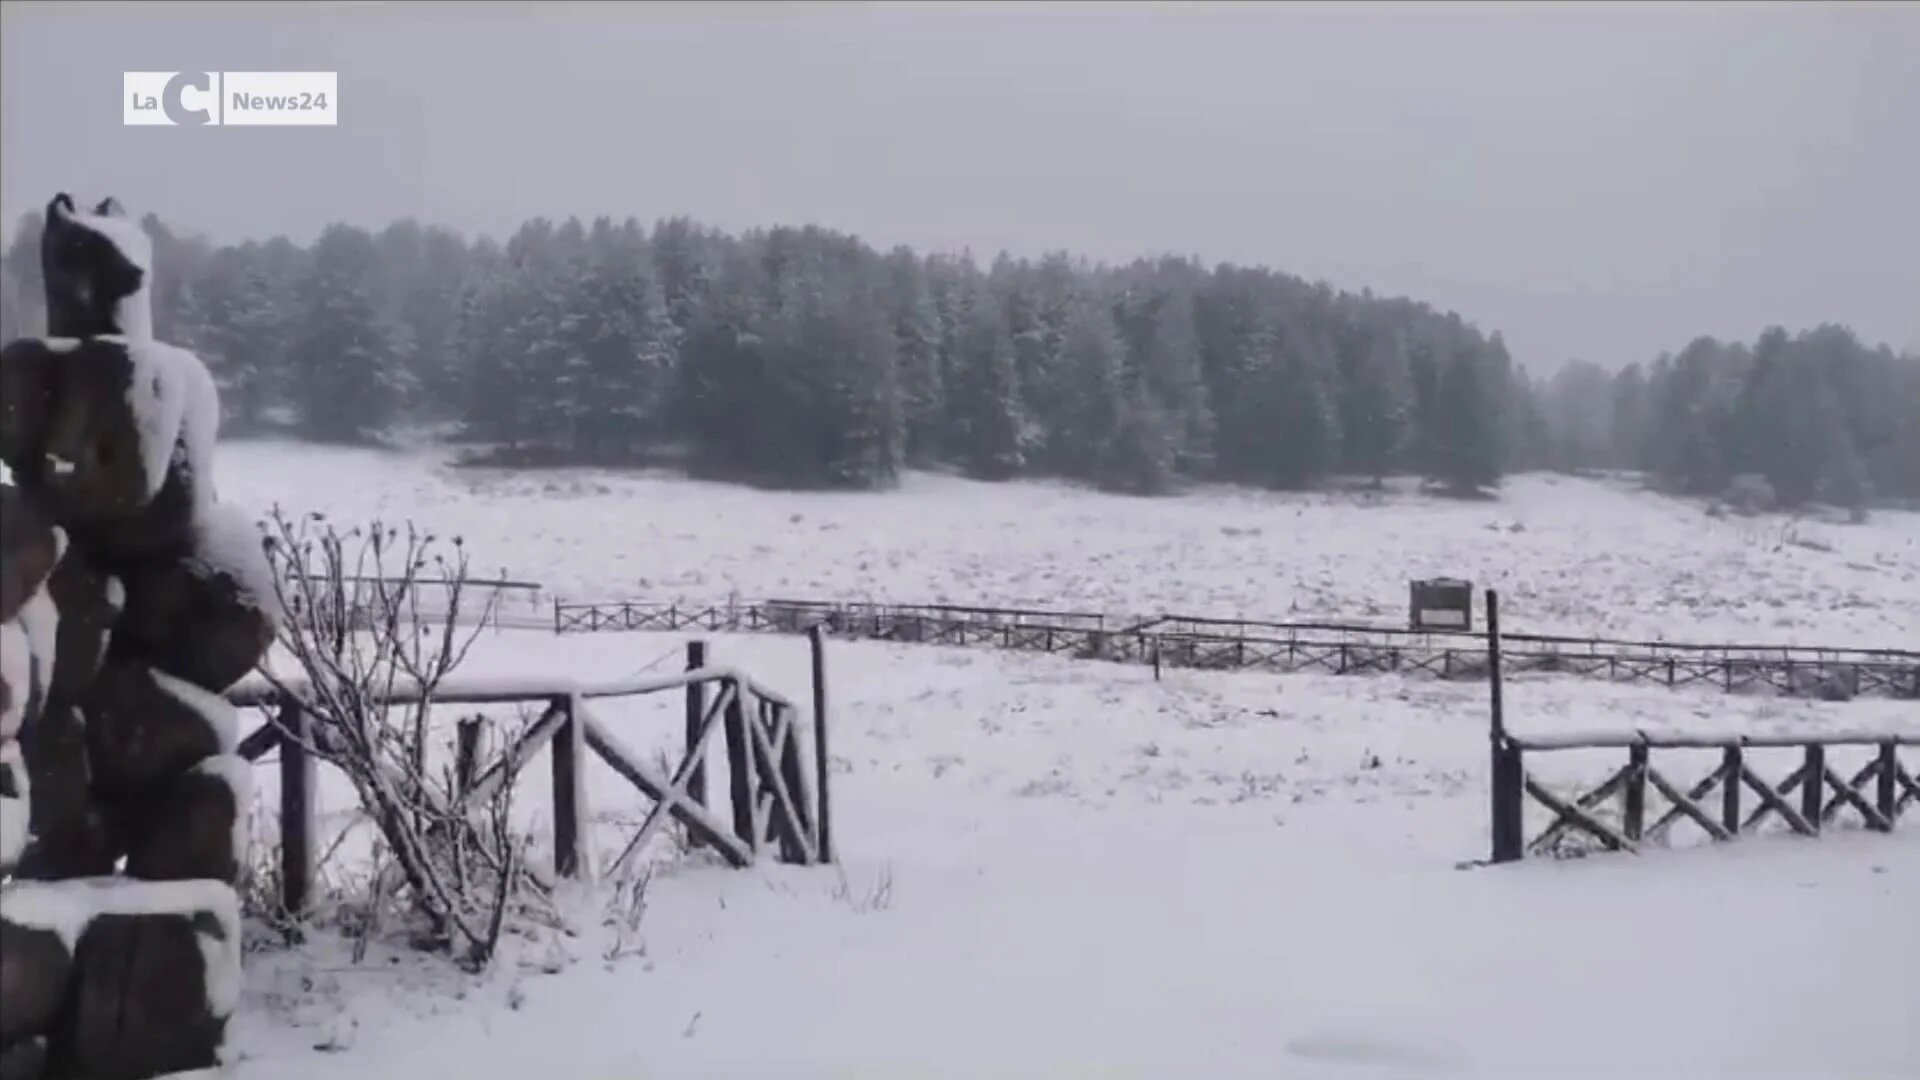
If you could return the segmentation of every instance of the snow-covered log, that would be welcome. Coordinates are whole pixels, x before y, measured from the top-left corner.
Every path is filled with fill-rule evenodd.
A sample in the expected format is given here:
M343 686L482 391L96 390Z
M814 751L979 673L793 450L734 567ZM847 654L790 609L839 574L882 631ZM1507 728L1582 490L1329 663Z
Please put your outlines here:
M63 531L16 485L0 485L0 556L0 619L0 623L14 619L28 599L40 589L67 551L67 540Z
M37 418L12 408L0 415L0 451L22 490L40 502L89 555L118 557L180 550L189 542L198 509L215 501L211 455L218 431L218 394L204 365L193 352L148 339L109 335L88 338L65 352L31 339L8 344L0 371L9 391L16 389L47 413Z
M207 504L213 501L212 455L218 432L219 409L216 385L201 359L189 350L147 338L131 336L104 336L94 340L121 344L130 366L126 383L126 405L136 426L149 499L158 495L171 470L184 470L192 477L194 493Z
M118 856L107 830L106 819L93 799L87 755L87 738L82 714L76 705L54 701L34 719L30 740L24 740L31 792L31 841L17 871L21 877L52 881L110 873Z
M33 884L0 885L0 1049L8 1049L27 1037L46 1033L65 996L72 969L74 937L62 935L57 928L45 926L39 901L34 900ZM15 915L15 901L18 896L29 897L23 913Z
M18 882L0 889L0 909L7 934L52 959L55 942L71 959L71 978L58 978L54 986L76 980L50 1034L50 1065L57 1074L97 1076L142 1076L219 1065L227 1022L239 1000L241 949L238 898L230 887L215 881L141 882L116 877L52 883Z
M242 759L228 754L206 759L153 793L142 822L130 834L126 870L128 876L151 880L214 879L236 883L246 862L247 820L251 788L250 766Z
M44 588L58 617L53 652L47 659L46 692L49 703L69 703L77 700L104 662L114 625L124 606L124 591L118 579L98 570L76 547L65 552Z
M233 707L215 695L132 660L109 660L89 688L83 704L94 789L102 795L137 792L189 769L204 759L232 750L238 721Z
M184 557L148 562L124 573L125 610L114 630L132 650L149 658L156 667L200 686L223 690L247 674L271 645L279 616L270 570L266 567L259 528L232 508L216 504L199 511L190 547Z
M234 583L237 603L266 615L276 625L282 616L273 570L265 553L266 533L257 521L231 504L217 503L203 507L196 519L194 544L190 563L200 577L225 577Z
M0 346L0 458L8 467L10 485L19 483L19 471L31 471L27 463L40 456L53 421L60 362L80 343L71 339L19 339ZM12 518L14 510L9 504L7 516Z

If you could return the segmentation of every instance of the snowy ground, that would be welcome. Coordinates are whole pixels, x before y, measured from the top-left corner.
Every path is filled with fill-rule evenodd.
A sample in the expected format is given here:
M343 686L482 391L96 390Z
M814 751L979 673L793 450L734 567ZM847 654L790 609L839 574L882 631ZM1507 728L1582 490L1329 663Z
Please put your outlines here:
M663 849L637 938L598 925L605 894L579 898L580 936L522 940L483 982L461 981L440 960L380 952L356 966L334 938L252 956L237 1030L238 1080L419 1078L846 1077L1618 1077L1882 1080L1920 1076L1920 829L1708 845L1685 824L1672 851L1458 870L1487 851L1485 688L1426 680L1174 672L987 651L836 642L831 663L839 868L728 870ZM502 474L445 468L442 457L238 443L220 450L221 495L263 512L273 502L353 521L410 519L465 539L482 566L548 584L548 596L714 599L730 593L1042 605L1097 610L1400 619L1407 577L1450 573L1502 588L1516 629L1911 646L1920 630L1920 515L1883 513L1868 525L1709 518L1696 506L1598 482L1516 477L1498 503L1210 490L1171 500L1126 500L1052 484L988 485L918 474L890 494L802 495L594 472ZM1639 727L1763 731L1920 727L1912 703L1788 701L1539 677L1509 686L1510 722L1525 731ZM488 631L467 671L605 681L679 666L682 636L574 636ZM716 657L799 699L807 689L805 644L794 638L720 637ZM663 696L595 707L642 752L676 743L679 701ZM618 848L644 804L597 765L588 772L599 849ZM1619 752L1542 755L1530 764L1549 783L1570 789L1606 776ZM1712 765L1699 754L1658 752L1653 764L1685 787ZM548 770L525 775L522 812L543 829ZM337 777L324 788L328 826L352 820ZM1790 758L1755 754L1762 775L1784 778ZM271 766L254 770L263 806L275 806ZM355 874L356 837L329 873Z
M729 595L1028 605L1129 614L1172 612L1272 618L1334 617L1402 623L1409 578L1450 575L1501 589L1508 629L1706 640L1896 647L1920 646L1920 514L1884 511L1862 526L1778 517L1714 519L1697 503L1649 494L1620 483L1534 475L1511 478L1498 501L1464 502L1414 494L1285 494L1221 488L1165 499L1118 498L1055 483L987 484L928 474L911 474L897 492L853 494L773 493L667 477L588 471L507 472L449 468L445 451L346 451L275 442L228 442L219 451L221 494L263 513L275 503L352 522L408 519L466 537L479 568L545 583L549 598L717 601Z
M438 961L384 955L357 969L325 938L298 954L256 954L238 1029L241 1080L335 1080L349 1077L572 1078L787 1076L1472 1077L1775 1077L1889 1080L1919 1071L1920 830L1706 846L1683 827L1672 851L1459 871L1486 850L1484 688L1426 681L1179 672L1156 684L1144 669L993 652L842 642L832 649L836 810L843 868L727 870L695 861L671 865L653 882L634 955L608 962L604 930L565 942L529 941L484 984L460 985ZM1510 686L1512 722L1527 731L1628 726L1790 731L1828 727L1920 729L1910 703L1777 701L1540 677ZM484 635L471 665L490 674L612 679L678 664L681 637L643 634L569 638L514 631ZM798 698L807 688L805 645L795 638L717 638L715 656ZM635 746L670 746L679 726L676 698L597 706ZM640 806L605 768L589 772L601 848L623 841ZM1542 771L1566 781L1601 778L1617 753L1543 759ZM528 773L523 804L537 815L548 796L543 766ZM1654 764L1691 783L1693 766L1657 754ZM1784 756L1758 762L1776 780L1792 766ZM272 804L272 769L260 768L261 796Z

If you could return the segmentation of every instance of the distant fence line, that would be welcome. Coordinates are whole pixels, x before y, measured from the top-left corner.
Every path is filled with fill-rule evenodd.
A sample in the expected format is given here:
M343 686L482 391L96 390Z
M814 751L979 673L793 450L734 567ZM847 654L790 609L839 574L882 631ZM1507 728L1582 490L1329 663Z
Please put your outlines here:
M919 605L772 599L705 604L634 601L587 603L554 602L551 627L556 634L631 630L802 633L820 623L843 637L1038 652L1085 659L1216 670L1315 671L1334 674L1423 673L1446 679L1486 679L1489 636L1485 631L1416 629L1321 622L1268 622L1170 614L1121 620L1094 613L955 605ZM1920 651L1878 648L1671 643L1541 634L1505 634L1503 640L1507 672L1552 672L1672 687L1706 684L1730 692L1766 689L1787 696L1920 698Z
M406 587L411 595L400 606L402 616L445 621L450 605L444 594L457 583L465 599L454 621L460 625L477 625L492 629L544 629L552 624L543 596L543 587L539 583L493 578L471 577L455 581L443 578L404 578L351 575L343 575L342 582L353 587L347 598L354 624L364 626L371 612L388 610L394 605L390 599L365 594L360 591L376 586ZM325 575L313 571L317 580Z

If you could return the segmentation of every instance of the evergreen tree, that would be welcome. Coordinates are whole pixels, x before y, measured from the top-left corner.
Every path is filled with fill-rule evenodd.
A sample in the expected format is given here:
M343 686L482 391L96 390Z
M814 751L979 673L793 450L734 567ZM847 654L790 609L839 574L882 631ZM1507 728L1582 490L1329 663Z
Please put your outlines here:
M262 425L278 384L288 325L286 312L275 289L265 257L256 245L221 249L212 256L202 277L199 298L201 325L195 346L215 379L221 397L223 430L242 433Z
M1648 434L1648 390L1646 376L1637 362L1621 370L1612 381L1610 400L1611 414L1608 427L1611 439L1608 463L1610 467L1622 469L1642 469L1646 468L1645 445Z
M1406 440L1409 417L1408 365L1403 344L1396 334L1382 333L1359 344L1359 361L1351 366L1341 392L1340 426L1348 469L1373 478L1377 485L1396 466Z
M642 252L618 241L610 230L600 238L601 249L587 265L576 268L577 277L568 293L569 316L563 321L567 361L560 385L575 453L585 461L627 461L661 433L673 389L675 352L673 331L662 298L650 274Z
M1058 474L1132 491L1166 490L1189 476L1306 488L1342 472L1376 478L1407 469L1463 490L1493 487L1507 469L1643 468L1672 490L1718 495L1740 474L1763 476L1787 504L1819 499L1857 507L1878 496L1920 498L1920 358L1864 345L1844 327L1765 331L1751 346L1701 338L1674 355L1612 374L1575 362L1545 378L1516 366L1500 336L1415 301L1341 292L1275 271L1161 258L1102 268L1056 253L1034 262L1001 255L984 273L969 255L922 257L903 247L883 254L842 233L790 227L730 236L677 217L643 230L636 221L528 221L503 246L403 220L374 235L337 225L307 250L284 240L216 249L148 217L156 251L155 329L207 358L237 429L272 422L289 403L316 438L367 438L396 423L460 416L469 437L558 461L634 461L681 443L697 469L778 485L884 486L905 466L956 465L982 477ZM0 332L34 333L39 316L38 222L30 215L10 235L0 263Z
M396 359L394 328L382 318L374 292L377 256L372 237L363 230L338 225L326 228L313 247L309 274L302 290L305 302L293 332L290 360L303 433L319 441L361 441L380 434L394 417L407 386Z
M1048 458L1066 475L1095 481L1113 472L1128 473L1124 450L1115 450L1124 418L1140 423L1139 408L1127 401L1123 383L1124 348L1109 310L1097 299L1083 298L1068 309L1061 359L1053 375L1060 389L1050 396L1058 405L1048 432ZM1160 480L1161 467L1171 468L1171 459L1149 455L1151 467L1137 471L1138 486L1150 486ZM1134 438L1142 438L1147 432L1135 431Z
M1427 463L1429 477L1460 493L1472 493L1492 486L1501 478L1504 437L1494 363L1471 343L1462 342L1453 349L1441 370L1436 388L1438 432L1433 458Z
M1282 338L1282 359L1255 383L1256 399L1271 412L1270 435L1264 448L1262 478L1267 485L1280 488L1305 488L1331 472L1341 459L1342 438L1331 364L1325 343L1297 329Z
M987 479L1007 479L1020 473L1027 466L1026 421L1021 410L1014 345L1003 306L983 282L977 286L967 301L956 347L953 399L961 459L974 475Z
M905 460L922 468L936 463L942 451L943 417L945 390L941 360L941 329L938 313L922 267L910 249L896 248L886 259L887 288L885 301L893 336L903 415Z

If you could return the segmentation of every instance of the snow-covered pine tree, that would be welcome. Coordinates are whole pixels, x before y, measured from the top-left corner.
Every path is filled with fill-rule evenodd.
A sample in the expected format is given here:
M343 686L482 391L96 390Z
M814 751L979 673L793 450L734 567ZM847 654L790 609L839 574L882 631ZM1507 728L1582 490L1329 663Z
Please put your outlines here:
M892 327L903 414L905 461L921 467L933 464L941 454L945 390L941 361L941 328L939 315L921 263L911 250L903 247L894 249L886 258L887 289L885 300Z
M288 360L303 432L320 441L357 442L381 435L399 410L405 386L403 374L396 360L395 328L383 318L374 293L376 251L372 236L362 229L337 225L325 229L313 247Z
M1048 428L1050 463L1067 475L1089 480L1100 480L1108 471L1127 404L1123 383L1124 347L1108 306L1101 298L1090 296L1079 299L1068 308L1061 358L1052 375L1057 391L1049 397L1057 404Z
M976 283L966 297L955 349L956 373L951 399L959 443L956 449L963 464L975 475L987 479L1008 479L1022 472L1028 464L1024 436L1029 427L1021 409L1015 350L1002 299L983 280Z
M201 278L198 300L200 326L196 333L195 346L216 380L222 405L224 429L240 433L256 428L265 420L280 370L287 316L275 292L266 261L258 245L220 248L210 259Z

